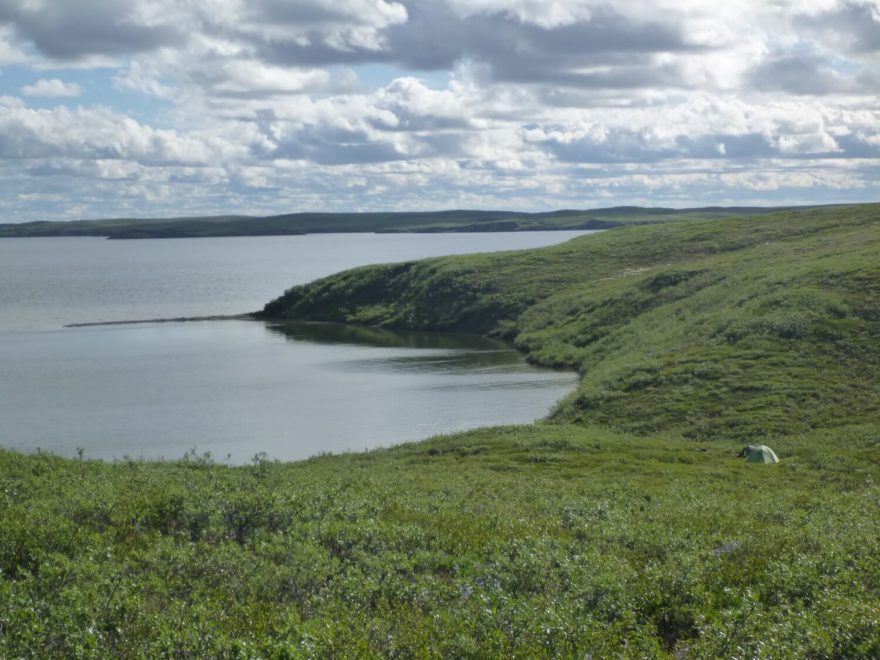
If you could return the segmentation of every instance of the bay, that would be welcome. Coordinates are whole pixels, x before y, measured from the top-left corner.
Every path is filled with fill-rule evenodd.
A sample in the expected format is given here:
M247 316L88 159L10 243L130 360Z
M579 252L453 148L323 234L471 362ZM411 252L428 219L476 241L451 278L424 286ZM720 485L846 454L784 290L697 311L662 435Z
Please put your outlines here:
M294 236L112 241L98 238L0 238L0 330L53 328L74 323L242 313L255 310L287 288L357 266L477 252L522 249L557 243L588 232L562 231L459 234L321 234Z
M526 234L348 235L123 241L75 238L0 239L0 446L111 460L125 457L178 459L188 451L209 452L217 460L243 464L260 452L278 460L295 460L326 452L357 451L487 425L528 422L541 417L576 384L574 374L531 368L511 346L476 337L406 333L320 324L275 324L252 321L169 323L63 328L68 323L239 313L254 310L289 286L358 265L470 252L531 247L557 242L584 232L535 232Z

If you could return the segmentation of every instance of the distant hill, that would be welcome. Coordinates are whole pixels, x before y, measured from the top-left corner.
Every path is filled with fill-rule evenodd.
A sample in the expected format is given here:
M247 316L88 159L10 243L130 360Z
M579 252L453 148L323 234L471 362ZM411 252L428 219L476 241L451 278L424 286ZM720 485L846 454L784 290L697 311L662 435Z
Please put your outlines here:
M0 237L32 237L87 236L119 239L176 238L277 235L293 235L315 233L468 232L605 229L626 224L643 224L686 219L760 215L789 209L794 207L712 207L681 209L622 206L602 209L580 210L565 210L537 213L503 211L457 210L422 212L352 213L298 213L259 217L235 215L165 218L120 218L58 222L33 222L0 224Z

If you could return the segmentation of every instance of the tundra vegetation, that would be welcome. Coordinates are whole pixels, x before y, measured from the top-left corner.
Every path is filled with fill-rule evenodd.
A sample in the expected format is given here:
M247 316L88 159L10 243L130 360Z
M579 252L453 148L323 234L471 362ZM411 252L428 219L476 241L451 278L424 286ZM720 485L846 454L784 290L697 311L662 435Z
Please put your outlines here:
M488 334L511 340L536 363L579 370L581 383L541 424L478 430L375 451L283 464L258 455L249 466L229 467L192 453L177 463L103 462L0 451L0 656L451 657L878 657L880 644L880 204L619 228L540 250L449 258L356 269L288 291L256 316ZM752 465L734 456L745 442L771 445L782 461L776 465Z

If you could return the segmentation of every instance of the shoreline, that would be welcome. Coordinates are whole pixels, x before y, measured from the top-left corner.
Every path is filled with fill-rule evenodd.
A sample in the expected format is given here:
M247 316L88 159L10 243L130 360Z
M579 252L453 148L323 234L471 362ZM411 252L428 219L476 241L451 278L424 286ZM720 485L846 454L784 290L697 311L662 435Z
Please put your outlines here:
M107 321L81 322L65 324L61 327L66 328L75 328L105 326L122 325L147 324L152 323L177 323L211 321L238 320L258 320L253 313L242 313L231 315L217 315L186 317L174 317Z

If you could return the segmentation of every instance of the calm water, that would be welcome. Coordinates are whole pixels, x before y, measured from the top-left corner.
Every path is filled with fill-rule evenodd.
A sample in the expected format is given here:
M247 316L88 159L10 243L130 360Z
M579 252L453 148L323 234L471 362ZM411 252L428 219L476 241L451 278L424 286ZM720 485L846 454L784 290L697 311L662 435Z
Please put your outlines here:
M138 241L108 241L97 239L2 239L0 247L0 445L25 450L40 449L71 456L81 447L87 457L108 459L124 457L177 458L192 448L235 463L247 462L259 451L281 460L300 459L317 453L367 449L485 425L525 422L541 417L575 384L575 375L531 368L508 346L477 338L383 331L327 325L284 325L231 321L62 328L66 323L234 313L253 310L291 285L357 265L456 253L522 248L559 242L581 232L542 232L513 234L439 235L341 235Z

